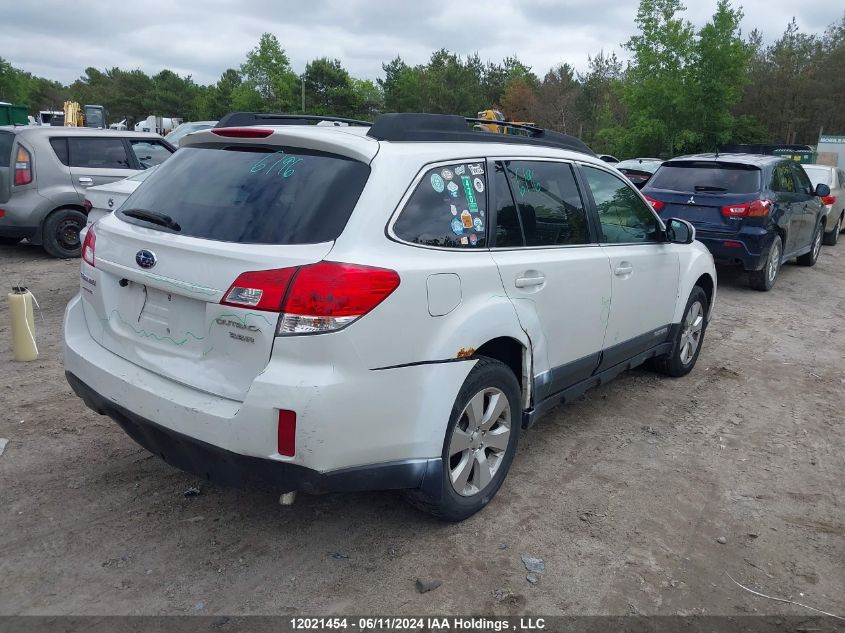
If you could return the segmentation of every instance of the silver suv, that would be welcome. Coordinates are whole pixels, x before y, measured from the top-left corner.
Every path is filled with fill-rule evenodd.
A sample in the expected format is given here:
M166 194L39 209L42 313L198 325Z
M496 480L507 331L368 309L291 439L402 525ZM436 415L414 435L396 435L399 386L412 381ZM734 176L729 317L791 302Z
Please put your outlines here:
M25 238L44 247L50 255L60 258L78 257L81 249L79 232L86 224L86 212L83 205L86 188L125 178L165 161L176 149L157 134L58 127L0 127L0 244L14 244Z

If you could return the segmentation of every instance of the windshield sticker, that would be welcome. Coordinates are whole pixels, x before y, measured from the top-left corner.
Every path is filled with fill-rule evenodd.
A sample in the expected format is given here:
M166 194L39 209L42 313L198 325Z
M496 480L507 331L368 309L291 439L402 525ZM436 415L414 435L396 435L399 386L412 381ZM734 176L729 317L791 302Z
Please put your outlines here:
M443 179L440 175L435 173L431 175L430 180L432 187L436 192L441 193L444 191L445 183Z
M482 164L470 164L468 166L470 173L474 176L478 176L484 174L484 170Z
M450 182L447 186L450 196L454 197L458 197L458 194L459 188L454 182Z
M450 207L451 213L453 216L457 216L457 209L456 205L452 204L450 204Z
M464 236L460 238L460 242L462 245L466 245L468 244L468 240L467 236Z
M473 181L473 185L475 189L478 193L482 193L484 190L484 186L483 182L480 178L476 177Z
M452 171L447 168L444 168L441 172L441 177L447 181L451 181L453 179L454 175Z
M469 176L461 176L461 180L463 185L467 201L468 208L470 212L477 212L478 208L471 180Z
M304 160L302 157L289 156L282 150L278 150L272 154L265 156L250 167L250 173L262 173L269 174L273 172L277 166L280 166L277 174L285 178L292 176L295 172L295 166ZM276 160L269 164L272 159Z
M473 220L470 213L466 210L464 210L461 215L461 220L463 227L468 229L473 227Z
M474 229L478 232L482 232L484 229L483 222L480 217L476 217L477 218L474 218L473 223Z
M464 233L464 228L462 222L458 218L454 218L451 222L451 226L452 230L456 235L460 235Z
M469 238L470 245L474 246L478 243L478 238L476 234L471 234L470 233Z
M459 165L455 167L454 172L455 174L460 176L461 175L465 174L465 166L463 165Z

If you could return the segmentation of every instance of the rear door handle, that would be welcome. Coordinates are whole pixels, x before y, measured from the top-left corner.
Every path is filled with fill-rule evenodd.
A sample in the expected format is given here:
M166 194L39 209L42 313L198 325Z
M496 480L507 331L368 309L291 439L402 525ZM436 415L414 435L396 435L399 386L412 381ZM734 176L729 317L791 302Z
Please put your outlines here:
M515 286L518 288L532 287L541 285L545 283L545 276L541 273L537 273L530 276L520 276L515 279Z
M615 275L620 276L631 274L633 272L633 268L630 264L624 263L618 266L614 271Z
M83 186L89 186L93 185L93 179L89 177L79 177L78 182Z

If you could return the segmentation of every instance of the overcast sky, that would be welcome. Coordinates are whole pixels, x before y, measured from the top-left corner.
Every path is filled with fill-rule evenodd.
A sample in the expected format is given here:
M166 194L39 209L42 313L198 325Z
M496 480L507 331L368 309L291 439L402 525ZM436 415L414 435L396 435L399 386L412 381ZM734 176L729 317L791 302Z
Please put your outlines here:
M624 59L620 46L634 31L633 22L638 4L637 0L366 0L306 0L298 2L263 0L145 0L134 2L114 2L106 0L76 0L72 3L55 0L1 0L9 4L0 23L0 57L29 72L67 83L79 77L86 67L140 69L152 74L166 67L182 75L191 74L198 83L214 83L226 68L238 66L265 30L276 34L298 73L310 59L323 56L339 59L354 76L374 79L381 76L381 63L400 55L409 64L424 63L433 50L444 47L463 55L478 52L483 60L498 61L514 53L541 76L552 66L565 61L583 71L590 53L617 51ZM758 27L768 43L780 35L793 15L804 32L820 32L843 17L843 0L744 0L743 33ZM687 18L697 25L705 23L715 8L716 0L688 0Z

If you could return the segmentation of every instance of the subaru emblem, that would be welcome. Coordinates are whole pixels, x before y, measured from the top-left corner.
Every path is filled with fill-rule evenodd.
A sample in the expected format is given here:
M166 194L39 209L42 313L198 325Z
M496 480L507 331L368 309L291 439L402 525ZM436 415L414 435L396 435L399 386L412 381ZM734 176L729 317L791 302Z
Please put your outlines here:
M155 254L151 250L143 249L136 253L135 260L139 267L147 269L154 267L157 261Z

